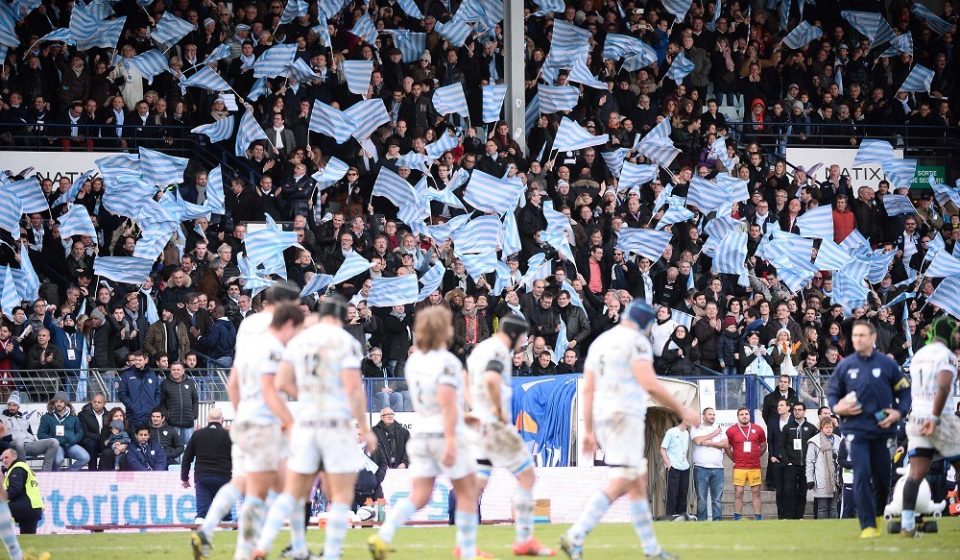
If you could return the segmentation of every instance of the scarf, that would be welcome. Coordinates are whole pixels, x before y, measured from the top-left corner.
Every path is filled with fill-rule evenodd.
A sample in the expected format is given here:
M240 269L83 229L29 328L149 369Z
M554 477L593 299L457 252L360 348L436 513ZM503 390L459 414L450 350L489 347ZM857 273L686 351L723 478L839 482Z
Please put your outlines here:
M465 339L468 344L476 344L478 340L477 316L475 311L471 312L463 312L463 314L465 325Z
M833 452L833 437L828 437L821 433L818 435L819 439L819 444L824 464L824 475L827 490L832 490L837 487L836 480L836 474L835 467L836 463Z

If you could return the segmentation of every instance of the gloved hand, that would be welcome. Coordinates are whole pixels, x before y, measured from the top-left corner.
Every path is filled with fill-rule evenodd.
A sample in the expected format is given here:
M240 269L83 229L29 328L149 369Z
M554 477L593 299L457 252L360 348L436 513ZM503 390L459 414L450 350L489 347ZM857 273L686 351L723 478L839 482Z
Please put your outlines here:
M814 482L808 482L807 485L807 489L809 490L813 490L815 485Z

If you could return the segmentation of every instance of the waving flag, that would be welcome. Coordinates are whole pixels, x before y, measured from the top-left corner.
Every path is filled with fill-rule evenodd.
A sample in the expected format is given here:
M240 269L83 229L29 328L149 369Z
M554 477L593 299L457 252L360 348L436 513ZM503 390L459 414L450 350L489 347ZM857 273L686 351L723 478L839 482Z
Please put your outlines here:
M560 13L564 12L566 6L564 0L534 0L534 2L540 9L532 15L539 16L543 16L552 13Z
M849 22L851 26L871 41L871 46L888 42L893 40L896 36L890 26L879 12L870 12L845 10L841 12L841 17Z
M884 57L889 57L896 56L900 54L906 54L913 55L914 49L914 45L912 35L909 31L900 35L889 44L888 48L879 56Z
M22 213L46 212L50 209L39 183L38 176L33 176L17 181L8 182L0 187L5 191L9 191L15 195L22 205Z
M16 29L17 21L20 19L10 4L4 2L0 2L0 45L6 46L12 48L16 48L20 43L16 33Z
M257 100L261 97L270 93L268 88L267 79L264 77L256 79L247 95L247 99L252 102Z
M43 36L35 42L38 44L44 42L62 42L71 45L75 44L70 32L69 28L58 28Z
M831 301L842 305L846 310L850 311L865 304L867 300L868 291L862 280L858 280L851 277L845 269L840 269L833 276L833 290L831 296Z
M137 69L147 79L148 84L152 84L154 77L169 70L168 62L165 56L157 49L152 49L141 54L128 59L127 63Z
M465 97L462 84L459 82L455 82L450 85L438 88L434 92L432 102L438 114L443 115L454 113L469 118L469 111Z
M933 293L928 299L928 302L937 306L943 309L948 313L956 318L960 318L960 277L955 276L944 279Z
M142 284L149 276L155 260L121 256L97 256L94 260L94 274L117 282L131 284Z
M235 126L235 119L231 116L227 116L209 124L198 126L191 130L191 133L205 135L209 137L210 141L214 143L224 141L230 138L233 134Z
M373 45L377 38L378 33L375 25L369 14L365 12L356 20L353 28L348 31L357 37L362 39L369 44Z
M21 300L34 301L39 298L39 290L41 283L31 261L30 261L27 244L21 244L19 249L20 253L20 260L21 268L11 270Z
M960 259L958 259L946 251L939 251L933 259L929 266L925 271L925 275L932 278L945 277L960 275Z
M95 31L90 35L83 37L74 37L76 44L77 50L88 50L95 47L106 48L115 48L119 40L127 18L124 16L116 19L105 21L97 21ZM70 33L73 35L73 28Z
M657 177L658 167L654 165L648 165L636 164L629 162L623 161L619 180L616 191L621 192L651 182Z
M422 286L419 291L417 299L418 302L425 300L431 294L439 289L442 283L443 277L446 271L442 263L438 261L426 271L420 279Z
M662 4L667 11L675 16L678 21L684 19L691 5L691 0L663 0Z
M359 101L342 112L354 122L355 129L352 133L353 137L359 140L363 140L369 138L378 127L390 121L389 115L385 107L383 100L378 98Z
M893 261L896 257L896 251L890 251L887 253L879 253L872 255L868 258L869 267L869 271L867 275L867 279L870 283L875 284L881 282L888 272Z
M814 263L818 270L827 270L836 271L844 268L850 260L850 255L831 239L823 238L821 242L816 259Z
M357 276L365 273L372 267L372 263L358 254L356 251L351 251L346 257L344 261L336 272L330 284L336 285L349 280Z
M327 274L315 273L305 285L301 291L299 297L303 298L320 291L332 284L333 276Z
M501 233L502 225L498 217L493 215L483 215L470 220L465 224L452 232L452 238L454 242L455 255L462 256L469 253L495 252L495 248L499 245L499 240Z
M626 252L630 251L646 257L655 262L661 258L666 247L670 242L673 234L665 232L650 229L630 228L624 228L619 231L616 248Z
M296 55L297 48L297 44L278 44L264 51L254 63L253 69L255 78L261 78L265 77L270 78L283 75L286 71L288 66L292 64Z
M554 142L554 149L558 151L572 151L605 144L609 138L605 135L595 135L591 134L576 122L566 117L562 117Z
M222 166L218 165L208 173L208 180L207 184L205 205L208 211L214 214L225 214L225 197L222 173Z
M289 23L298 17L307 16L309 8L306 2L302 0L288 0L280 17L280 23L285 24Z
M899 91L908 92L924 92L929 93L934 75L934 71L917 63L913 68L899 89Z
M851 253L861 247L865 246L869 248L869 243L859 230L855 229L838 245L843 249Z
M189 159L172 156L143 147L139 147L139 153L141 164L143 181L162 187L173 184L179 184L183 182L183 175L189 163Z
M725 186L694 176L691 181L686 203L693 206L706 213L726 207L732 204L739 195L734 193Z
M17 287L12 274L10 266L5 266L3 269L3 284L0 290L0 310L10 321L14 321L14 309L22 303L18 293Z
M97 237L95 228L85 206L77 204L72 206L68 212L58 218L60 225L61 238L68 238L77 235L81 235L88 236L95 240Z
M439 158L446 152L455 149L459 144L459 140L457 136L444 132L442 132L436 141L426 146L427 155L431 158Z
M747 273L744 264L747 257L747 232L736 230L727 233L720 242L717 247L713 259L713 269L718 273L722 273L734 275L745 278Z
M381 167L373 188L372 195L385 197L398 207L403 207L409 204L417 204L416 195L411 185L404 179L386 167Z
M318 13L323 17L328 19L333 17L340 13L344 6L346 0L317 0Z
M912 13L924 20L931 31L935 34L939 36L943 35L949 32L953 31L954 26L936 15L928 8L919 2L915 2L911 8Z
M301 58L295 58L292 64L287 67L286 72L289 78L301 83L318 79L321 77L314 72L312 68Z
M695 64L687 58L681 50L674 59L666 74L666 77L674 80L677 85L680 85L685 77L691 73L695 68Z
M915 214L916 210L913 205L909 197L904 195L888 194L882 198L883 206L888 216L895 216L905 214Z
M297 245L297 234L293 231L278 231L271 228L266 228L247 234L244 243L248 259L254 267L268 261L273 255L280 254L286 249Z
M179 42L185 36L195 30L193 24L175 16L169 11L165 11L150 36L154 40L166 46L172 46Z
M246 152L251 143L260 140L268 140L266 135L255 119L252 111L248 110L242 114L239 129L235 143L235 155L238 157L246 157Z
M464 22L452 20L446 23L437 22L434 29L444 38L448 40L450 44L456 47L462 47L474 29L468 24Z
M955 205L960 206L960 187L956 188L952 188L947 185L938 182L934 174L930 174L928 177L928 183L933 191L934 191L937 202L941 207L951 202Z
M811 42L820 38L823 34L822 30L818 27L812 25L806 21L801 21L783 40L784 45L792 49L802 49Z
M202 63L203 67L225 59L229 58L231 54L230 43L222 43L214 48L208 56L204 60Z
M419 287L416 275L408 274L403 276L391 277L374 277L367 301L369 307L389 307L417 302L419 291Z
M482 117L484 122L488 123L495 122L499 120L500 115L507 89L507 86L503 84L493 84L482 87Z
M552 113L573 110L579 101L580 93L577 88L569 85L556 86L540 85L538 88L540 99L540 111L543 113Z
M339 143L346 143L350 138L357 124L347 115L338 109L326 104L319 100L315 99L308 127L310 131L326 135L332 137Z
M401 30L388 30L393 39L395 45L401 52L403 63L408 64L418 61L426 50L427 34L422 32L414 32L405 29ZM413 4L412 0L406 0Z
M4 230L10 233L15 241L20 238L20 219L23 213L21 201L14 192L7 189L0 189L0 229Z
M335 157L331 157L323 168L317 171L311 178L316 181L317 187L320 191L334 184L344 177L349 168L347 164Z
M135 218L139 215L141 207L156 194L157 190L155 186L138 179L133 181L114 184L107 183L102 200L103 207L108 211L116 215Z
M587 64L586 59L587 55L586 51L582 51L581 55L577 57L568 76L568 81L579 83L585 86L604 91L608 91L606 83L601 81L593 76Z
M373 61L363 60L349 60L342 63L341 67L346 79L349 91L354 94L365 95L368 91L374 65Z
M892 159L884 162L881 166L885 174L885 178L896 188L909 188L916 173L917 160L913 159Z
M635 37L627 35L612 33L608 33L605 37L603 52L603 57L606 59L617 60L625 57L640 50L645 43L639 39Z
M882 164L887 161L894 159L896 157L892 146L888 141L871 139L863 139L858 149L852 165L856 166L864 164Z
M513 210L519 197L526 187L520 182L506 181L478 170L474 170L464 193L464 201L475 208L484 212L493 212L498 214Z
M626 157L631 150L627 148L619 148L609 152L602 152L601 155L603 158L609 172L615 177L620 175Z
M660 219L657 223L657 228L662 228L666 226L685 221L695 218L693 212L681 205L670 204Z
M834 230L833 215L833 209L829 204L808 210L798 217L796 223L802 235L808 237L815 237L832 239Z

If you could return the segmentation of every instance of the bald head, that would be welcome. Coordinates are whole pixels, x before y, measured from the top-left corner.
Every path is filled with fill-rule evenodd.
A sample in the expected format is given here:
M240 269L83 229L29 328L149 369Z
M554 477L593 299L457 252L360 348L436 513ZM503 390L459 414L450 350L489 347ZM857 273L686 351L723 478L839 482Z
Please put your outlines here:
M208 422L212 422L221 423L223 422L223 413L222 409L216 407L211 409L208 413Z

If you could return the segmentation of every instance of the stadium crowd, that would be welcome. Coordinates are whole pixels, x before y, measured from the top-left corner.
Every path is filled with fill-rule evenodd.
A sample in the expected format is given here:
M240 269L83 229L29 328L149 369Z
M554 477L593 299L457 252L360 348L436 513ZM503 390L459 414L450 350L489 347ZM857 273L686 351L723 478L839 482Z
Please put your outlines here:
M38 181L49 209L16 216L17 227L0 231L0 261L19 279L32 267L40 286L4 299L0 349L3 395L21 387L35 401L64 396L18 380L53 375L81 402L89 397L76 391L79 368L118 372L120 397L129 389L128 414L147 426L160 400L142 396L144 379L160 391L158 372L230 367L238 324L259 306L254 274L243 258L249 224L272 219L297 235L283 250L282 276L304 289L317 274L336 275L354 255L369 260L370 268L304 295L303 306L312 307L327 290L350 299L350 330L368 353L362 373L376 379L401 376L412 342L412 317L425 306L449 306L454 312L454 353L463 359L510 314L522 315L532 326L530 345L513 358L515 376L579 371L591 341L620 321L620 311L635 297L661 307L651 336L659 374L690 375L702 372L805 375L808 390L799 397L811 407L822 404L821 377L850 352L851 322L865 317L876 325L878 349L903 363L922 342L924 329L942 308L926 302L940 281L920 274L937 251L952 253L960 236L960 218L950 197L917 196L914 213L888 214L883 199L908 192L906 184L881 181L878 190L858 184L822 153L828 176L823 182L783 159L785 145L856 147L865 136L901 144L906 136L940 150L956 137L956 11L949 0L936 20L896 0L882 14L897 40L875 41L839 16L846 2L787 3L786 16L757 2L691 3L679 19L658 1L526 4L524 66L527 102L545 104L544 86L573 86L570 67L557 70L548 62L559 25L589 35L586 68L606 89L579 85L577 98L565 109L531 115L523 150L504 121L484 121L484 86L503 82L503 33L493 3L448 1L303 4L305 15L281 2L118 2L100 18L126 17L114 51L108 47L79 48L47 34L77 26L74 3L46 0L1 6L11 31L0 77L0 142L10 149L157 151L182 154L185 146L205 146L187 130L229 119L231 134L209 145L222 148L216 171L191 158L180 184L153 185L152 199L184 208L222 198L224 209L183 219L150 256L157 260L142 282L113 281L96 272L97 258L143 256L138 246L156 242L152 217L109 211L105 193L126 186L108 172L81 178L78 191L69 177ZM395 201L374 192L380 176L390 171L418 189L424 176L432 189L428 225L457 224L486 214L467 201L474 171L523 183L523 200L500 227L496 272L457 251L450 234L412 222ZM822 246L858 239L880 268L860 301L836 299L838 266L814 266L798 285L787 286L782 260L763 248L781 233L799 234L804 213L830 205L832 235L815 231L808 266ZM314 103L347 109L366 99L383 99L386 120L360 141L316 132ZM375 279L426 274L442 263L440 284L414 303L383 308L366 303ZM743 180L746 196L706 213L687 199L697 180ZM710 239L740 228L747 235L744 273L718 272ZM257 79L253 65L281 44L296 44L294 59L311 71ZM614 34L645 42L656 58L631 71L603 48ZM584 149L554 150L563 116L604 140ZM466 98L467 115L440 115L432 98L438 88L460 83ZM635 229L666 231L670 238L654 256L626 246L620 238ZM375 406L411 410L402 381L379 384ZM664 162L638 144L666 126L676 155ZM87 212L97 235L60 235L70 208ZM349 84L344 62L374 62L364 96ZM136 57L159 47L169 68L147 80ZM161 46L153 41L171 14L189 23L190 31ZM622 165L661 163L651 176L620 189ZM207 68L215 70L231 90L180 85ZM803 20L823 32L795 49L782 41ZM917 64L933 71L925 91L899 91ZM425 34L425 48L411 57L403 30ZM340 179L320 186L333 158L347 169ZM453 132L457 142L437 155L427 148ZM251 137L241 117L252 113L261 128ZM727 122L732 105L743 111L742 123ZM515 251L507 251L512 226L519 240ZM560 213L561 243L551 232ZM673 80L685 60L693 69ZM843 243L847 259L859 245ZM546 265L528 266L542 252ZM13 170L4 181L25 180ZM465 41L453 28L468 29Z

